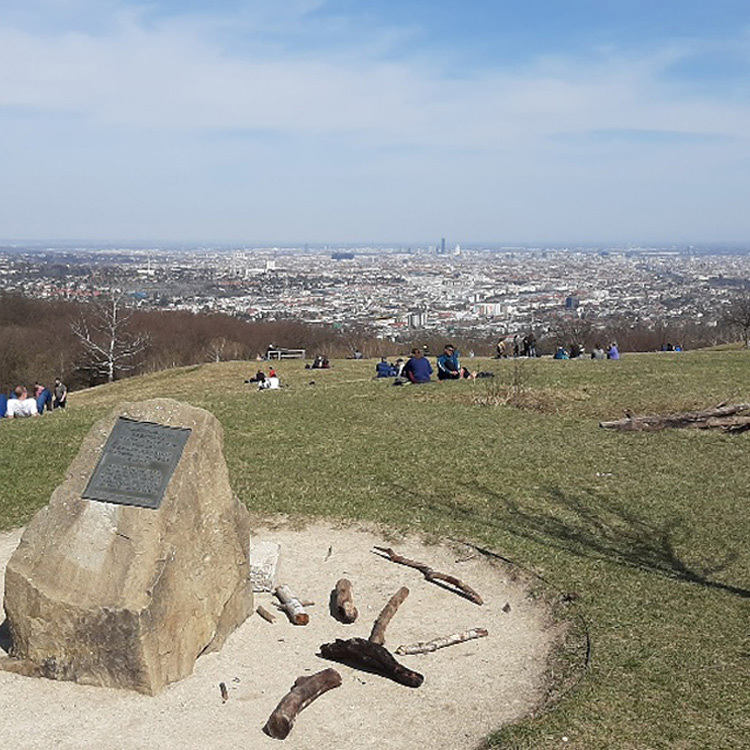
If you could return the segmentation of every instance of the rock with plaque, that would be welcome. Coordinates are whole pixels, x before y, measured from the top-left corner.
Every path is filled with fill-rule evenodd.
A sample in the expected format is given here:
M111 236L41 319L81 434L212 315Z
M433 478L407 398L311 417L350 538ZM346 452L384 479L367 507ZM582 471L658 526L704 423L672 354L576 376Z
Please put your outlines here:
M190 674L199 654L220 648L228 635L252 612L252 592L248 581L250 516L231 490L223 451L222 429L217 419L208 412L167 398L122 405L90 430L63 483L54 492L48 505L33 517L7 567L4 599L15 664L7 667L56 679L131 689L150 694Z

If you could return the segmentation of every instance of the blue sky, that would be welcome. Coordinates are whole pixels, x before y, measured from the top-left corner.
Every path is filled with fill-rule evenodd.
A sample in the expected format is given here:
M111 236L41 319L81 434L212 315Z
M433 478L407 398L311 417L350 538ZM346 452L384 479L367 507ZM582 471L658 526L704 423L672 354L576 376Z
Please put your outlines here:
M116 0L0 0L0 237L260 242L434 242L444 235L451 242L750 242L750 3L733 0L599 0L453 1L441 0L155 0L139 3Z

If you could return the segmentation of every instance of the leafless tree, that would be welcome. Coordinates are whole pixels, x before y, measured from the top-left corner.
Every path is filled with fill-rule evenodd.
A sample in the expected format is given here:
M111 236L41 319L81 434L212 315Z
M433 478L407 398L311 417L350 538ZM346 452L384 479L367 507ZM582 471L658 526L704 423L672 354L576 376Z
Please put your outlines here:
M590 346L590 340L592 337L592 324L586 319L582 318L575 314L565 313L557 316L550 324L550 333L555 339L557 345L569 346L575 343L580 344L586 344Z
M742 333L745 348L750 348L750 293L744 293L736 297L725 314L725 320L727 324L734 328L739 329Z
M71 327L73 332L82 345L85 361L82 367L111 382L121 373L136 369L141 363L144 354L149 344L148 334L132 332L131 325L134 311L126 306L124 295L119 292L114 292L106 298L93 304Z

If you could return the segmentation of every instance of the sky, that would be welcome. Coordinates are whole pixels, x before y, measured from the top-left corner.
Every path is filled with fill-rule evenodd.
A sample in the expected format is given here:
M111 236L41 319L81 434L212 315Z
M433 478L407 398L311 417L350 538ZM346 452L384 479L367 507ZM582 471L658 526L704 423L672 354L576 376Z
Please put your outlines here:
M263 0L0 0L0 238L20 240L42 239L338 243L499 243L750 243L750 3L744 0Z

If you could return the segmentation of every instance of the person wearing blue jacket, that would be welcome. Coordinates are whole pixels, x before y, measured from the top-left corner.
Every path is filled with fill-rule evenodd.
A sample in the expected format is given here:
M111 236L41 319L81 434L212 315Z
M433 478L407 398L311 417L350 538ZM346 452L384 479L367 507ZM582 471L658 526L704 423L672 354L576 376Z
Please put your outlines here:
M446 344L444 351L437 359L437 374L438 380L446 380L467 378L471 378L472 374L465 368L460 366L459 355L454 346L450 344Z
M419 348L412 349L412 356L407 362L404 368L404 374L412 384L419 384L429 382L433 371L428 359L424 355L423 351Z
M395 368L389 363L385 357L382 357L380 362L376 366L376 378L384 378L395 377L396 373Z

